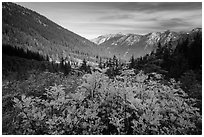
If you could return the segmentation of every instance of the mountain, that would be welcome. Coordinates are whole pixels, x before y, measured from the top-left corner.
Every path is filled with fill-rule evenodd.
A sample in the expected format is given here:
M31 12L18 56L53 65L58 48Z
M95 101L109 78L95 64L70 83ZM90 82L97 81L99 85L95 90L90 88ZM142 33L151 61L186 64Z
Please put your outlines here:
M110 55L111 54L115 54L115 55L127 60L133 55L136 57L144 56L144 55L149 53L153 51L158 48L159 43L162 45L168 45L166 44L171 43L171 49L175 49L178 44L178 43L183 41L187 38L189 37L189 39L193 40L192 34L193 35L198 34L202 35L202 29L200 28L196 28L189 32L176 32L168 30L167 30L163 32L152 32L145 35L131 34L120 34L122 33L116 34L107 34L109 35L100 36L96 38L91 40L91 41L108 50Z
M132 55L136 57L144 56L144 55L153 51L157 48L158 44L164 45L170 42L172 43L171 48L175 48L178 43L182 41L188 37L192 40L191 35L195 35L200 32L202 33L202 29L197 28L189 32L174 32L169 30L162 32L152 32L145 35L131 34L123 34L121 33L104 35L92 40L92 42L66 29L55 23L43 16L33 11L18 5L14 3L4 2L2 4L2 42L3 46L8 45L24 49L25 51L30 50L28 51L36 52L44 56L48 56L50 60L59 61L62 57L67 58L78 62L85 58L91 62L95 62L99 61L99 56L105 59L114 55L118 56L122 59L129 60Z
M91 40L93 42L98 45L112 38L119 38L125 35L121 33L116 33L118 34L111 34L103 35Z
M25 50L29 50L33 52L37 52L44 56L48 55L51 60L59 61L61 57L75 58L79 58L81 59L86 58L90 59L91 56L93 58L103 53L97 45L90 41L66 29L55 23L43 16L33 11L18 5L14 3L7 2L3 2L2 5L2 45L10 45L16 47L22 48Z

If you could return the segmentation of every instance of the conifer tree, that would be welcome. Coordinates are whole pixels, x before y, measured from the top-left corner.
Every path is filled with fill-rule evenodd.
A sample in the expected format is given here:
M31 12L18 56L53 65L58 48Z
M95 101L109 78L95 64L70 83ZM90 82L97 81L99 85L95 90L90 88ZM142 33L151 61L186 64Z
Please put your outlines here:
M71 70L71 66L69 60L66 64L65 62L64 69L64 74L67 75L69 74Z
M99 64L99 68L102 69L103 68L102 59L100 56Z
M87 72L87 61L84 59L80 68L80 70Z
M135 67L135 60L133 54L130 60L129 68L131 69Z

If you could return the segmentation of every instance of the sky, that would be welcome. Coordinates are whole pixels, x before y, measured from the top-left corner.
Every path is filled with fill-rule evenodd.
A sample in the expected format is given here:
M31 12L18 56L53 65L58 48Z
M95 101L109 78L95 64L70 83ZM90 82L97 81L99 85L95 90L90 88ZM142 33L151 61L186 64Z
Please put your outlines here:
M77 3L71 2L28 2L20 3L18 2L16 3L37 12L58 24L63 27L75 33L88 39L92 39L97 37L101 35L119 33L126 33L146 34L150 32L159 32L167 30L177 31L188 31L198 27L202 27L202 2L128 2L130 3L124 2L75 2Z

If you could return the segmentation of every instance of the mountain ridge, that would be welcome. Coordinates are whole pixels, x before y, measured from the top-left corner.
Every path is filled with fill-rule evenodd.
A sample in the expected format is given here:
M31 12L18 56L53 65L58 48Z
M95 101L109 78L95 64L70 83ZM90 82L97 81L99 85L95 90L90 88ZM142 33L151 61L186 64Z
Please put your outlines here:
M180 39L186 39L186 37L192 37L187 35L193 35L193 33L202 33L202 28L195 28L190 31L184 32L178 32L167 30L160 32L151 32L143 35L135 34L136 33L130 34L124 34L119 37L111 37L109 36L114 36L118 34L119 33L113 34L111 34L103 36L103 35L98 37L94 39L92 39L92 42L94 42L100 46L107 49L107 51L108 49L110 54L115 54L118 56L127 60L130 56L134 55L136 57L145 56L143 55L148 54L156 49L159 43L162 45L166 45L171 42L172 43L173 43L171 48L175 49L176 45L182 40ZM99 42L101 43L96 43Z
M91 39L89 40L91 41L98 45L102 43L97 43L97 39L103 38L108 40L109 39L116 36L122 36L133 35L137 35L142 37L143 36L147 36L152 34L156 35L154 34L170 33L168 32L173 33L171 32L176 33L185 34L186 32L186 34L190 32L188 31L181 31L177 32L168 30L166 30L162 31L150 32L146 34L129 33L120 33L122 32L116 33L112 33L98 36L98 37ZM193 28L191 31L202 31L202 28L196 27L197 28Z
M134 34L130 33L126 34L121 33L111 34L102 35L97 38L90 41L67 29L62 27L45 17L36 12L13 3L2 2L2 44L6 45L10 45L33 51L45 56L49 56L50 60L58 61L62 58L74 59L75 60L81 59L86 59L90 61L99 61L99 57L106 59L115 55L120 58L128 61L133 54L137 58L145 55L150 53L156 49L159 43L163 46L169 43L169 42L173 43L171 48L175 48L178 43L184 39L188 38L192 39L190 35L194 35L194 33L202 33L202 28L195 28L191 31L185 32L176 32L168 30L161 32L151 32L144 35Z

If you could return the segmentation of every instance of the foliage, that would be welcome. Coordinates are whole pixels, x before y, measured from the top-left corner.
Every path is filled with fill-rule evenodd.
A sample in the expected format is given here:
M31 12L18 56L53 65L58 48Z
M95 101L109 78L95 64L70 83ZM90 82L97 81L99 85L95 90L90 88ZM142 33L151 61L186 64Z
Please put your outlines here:
M170 78L174 78L178 80L184 73L192 69L195 73L196 72L202 69L202 40L201 33L199 32L196 33L191 33L191 35L184 36L179 38L177 41L178 41L177 45L173 48L172 41L169 42L164 45L159 42L156 50L149 55L148 53L145 57L141 57L137 59L131 58L131 68L139 69L143 69L144 71L147 67L145 66L158 66L156 70L155 67L151 67L153 68L148 71L156 72L160 73L160 71L164 72L165 70L167 74L163 73Z
M133 70L125 72L125 70L120 76L116 76L114 79L110 79L104 74L96 72L92 74L87 74L83 76L84 82L76 89L74 93L65 92L64 86L60 85L54 85L47 89L44 94L47 97L43 99L38 97L21 95L21 97L15 97L14 99L15 109L19 112L14 121L16 134L93 134L171 134L201 134L201 115L198 113L199 109L193 106L196 100L188 97L188 96L173 79L165 84L162 82L163 78L155 73L154 75L157 79L150 78L141 71L135 75Z
M131 62L129 67L132 68L141 70L141 69L145 71L145 73L150 73L154 72L162 74L164 74L166 79L175 78L176 80L181 82L181 87L190 97L198 99L198 103L197 107L201 108L202 97L201 95L202 91L201 89L202 77L201 79L202 73L202 41L201 32L191 32L191 34L184 37L184 36L179 38L178 41L177 45L173 48L172 42L167 43L163 46L159 41L156 51L151 53L150 55L148 54L145 56L137 59L131 58L130 62Z
M28 48L25 52L24 49L17 47L13 47L10 45L3 45L2 48L2 53L10 56L16 56L28 59L34 59L38 61L45 61L45 58L41 55L38 53L33 52L28 50Z
M47 96L44 95L45 89L55 85L63 84L65 89L63 90L67 93L68 92L74 92L77 86L81 84L81 78L73 75L74 76L65 76L61 73L40 72L38 71L31 71L28 73L29 77L25 79L20 81L12 78L10 79L3 79L2 84L2 124L3 134L14 134L15 130L13 126L13 119L16 115L17 111L13 107L14 102L12 101L14 96L15 97L20 97L23 93L25 96L29 96L38 97L42 99L43 99Z
M66 62L65 59L62 58L60 64L60 71L64 73L66 75L67 75L71 72L71 68L72 69L69 61Z
M202 97L201 75L202 59L202 39L201 35L196 33L189 35L186 39L179 41L175 49L171 49L171 43L163 45L159 42L157 50L149 55L136 59L132 58L128 69L124 71L125 67L117 57L109 58L101 57L105 50L88 41L48 20L48 19L32 11L12 3L2 3L2 35L3 51L2 62L3 66L2 101L2 128L3 134L50 134L59 135L70 134L77 135L81 134L85 135L106 134L164 134L201 134L202 120ZM104 68L103 73L95 72L91 74L85 74L82 78L74 76L68 75L71 70L70 62L67 63L62 59L67 57L76 59L85 58L80 69L87 73L91 73L86 61L95 60L99 60L99 68ZM49 59L58 60L62 58L60 65L53 62L48 62ZM102 59L108 59L106 63L102 63ZM46 55L46 62L44 57L40 55ZM173 78L180 81L180 83L175 81ZM30 72L27 70L39 70ZM166 75L169 79L163 79ZM139 71L141 69L146 72ZM61 72L65 72L64 76Z
M135 68L135 60L133 55L130 60L129 69Z
M202 112L202 81L201 83L199 79L197 79L198 77L194 71L190 70L186 72L181 76L181 78L179 79L181 83L181 87L190 97L198 99L197 100L196 106L199 108L200 108L200 112ZM200 76L202 76L201 73ZM198 71L197 73L199 74Z
M82 64L79 69L87 73L91 73L91 70L89 65L87 65L87 61L84 59L82 63Z
M40 71L44 71L48 70L50 72L62 72L66 75L68 75L72 70L69 60L68 62L65 62L65 60L62 60L61 64L53 63L55 62L50 62L49 59L45 60L45 58L38 53L33 52L27 49L25 52L24 49L15 47L8 45L3 45L2 52L3 53L2 58L2 63L3 77L12 77L13 79L17 79L19 80L27 78L29 71L34 70ZM48 55L47 58L49 58Z
M119 59L114 55L112 59L111 57L105 64L105 66L109 67L108 68L106 72L106 73L109 77L110 78L114 78L116 76L121 74L121 72L123 65Z
M11 79L19 79L17 80L25 79L27 76L28 75L27 72L33 70L43 71L49 68L50 65L51 67L51 63L50 63L46 61L29 60L29 59L22 58L15 56L10 56L3 54L2 57L2 73L5 78L11 77Z

